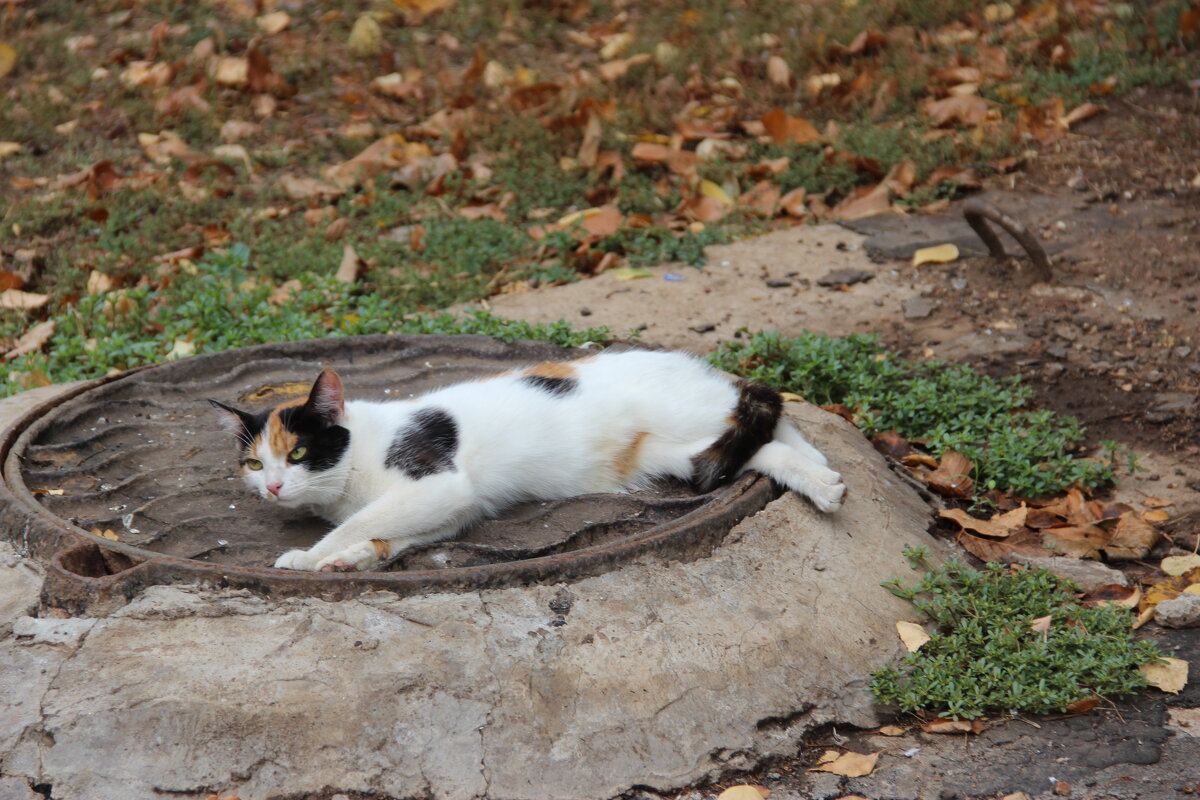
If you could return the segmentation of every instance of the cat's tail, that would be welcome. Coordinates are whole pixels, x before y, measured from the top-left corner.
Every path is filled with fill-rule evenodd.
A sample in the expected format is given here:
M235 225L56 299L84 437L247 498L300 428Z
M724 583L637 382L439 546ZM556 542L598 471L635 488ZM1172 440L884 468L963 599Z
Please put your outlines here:
M730 427L711 445L692 458L692 482L699 491L706 492L732 480L764 446L772 441L782 410L782 399L776 391L764 385L746 381L738 381L739 396L734 410L729 419Z

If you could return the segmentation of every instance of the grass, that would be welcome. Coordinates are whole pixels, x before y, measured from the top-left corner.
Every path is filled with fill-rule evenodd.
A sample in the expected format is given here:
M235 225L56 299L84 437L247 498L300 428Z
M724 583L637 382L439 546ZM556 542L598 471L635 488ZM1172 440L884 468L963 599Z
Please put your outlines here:
M264 280L251 268L252 254L248 247L236 244L226 252L207 255L199 263L181 262L164 289L145 286L85 297L54 315L56 330L45 351L29 354L0 364L0 394L6 395L34 385L92 378L181 356L263 343L360 334L483 334L509 341L517 338L536 339L566 347L613 338L607 328L574 329L565 322L543 325L502 319L479 310L461 315L418 313L385 296L370 291L357 291L331 278L307 274L296 280L299 285L287 288ZM15 335L25 323L10 311L0 332Z
M1072 595L1076 587L1044 570L990 564L977 571L952 562L931 569L915 586L904 588L897 579L884 585L909 602L937 627L929 641L896 665L874 672L871 688L878 699L908 712L921 710L956 719L973 719L987 714L1050 713L1066 710L1073 702L1127 695L1148 684L1138 667L1162 656L1152 642L1135 640L1130 609L1115 606L1084 608ZM919 548L905 551L915 567L925 556ZM1034 629L1035 621L1049 616L1049 627L1044 634Z
M718 367L757 380L780 390L796 392L815 404L841 404L855 410L857 423L867 436L893 431L908 439L918 439L937 456L951 450L965 454L974 464L977 491L1006 490L1025 497L1042 497L1076 485L1090 487L1115 480L1116 444L1106 443L1102 459L1081 458L1077 450L1084 437L1084 428L1071 417L1028 407L1034 393L1016 377L999 380L975 372L969 365L906 361L883 349L875 337L858 334L842 337L811 333L790 339L775 332L761 332L723 346L711 359Z

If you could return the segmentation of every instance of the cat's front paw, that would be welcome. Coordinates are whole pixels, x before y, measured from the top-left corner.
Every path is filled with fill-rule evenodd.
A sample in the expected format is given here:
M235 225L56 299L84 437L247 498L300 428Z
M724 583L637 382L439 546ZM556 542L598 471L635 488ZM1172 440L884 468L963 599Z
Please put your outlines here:
M380 563L381 549L374 541L368 541L351 546L319 560L314 568L319 571L360 571L369 569Z
M310 552L302 549L293 549L281 555L274 564L274 568L302 571L317 571L319 559Z

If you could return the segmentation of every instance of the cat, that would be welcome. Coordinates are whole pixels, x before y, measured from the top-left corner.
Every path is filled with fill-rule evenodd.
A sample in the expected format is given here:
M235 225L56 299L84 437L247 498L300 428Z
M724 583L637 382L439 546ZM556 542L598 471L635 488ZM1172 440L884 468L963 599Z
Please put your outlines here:
M700 493L709 491L752 469L807 497L823 512L839 509L846 489L839 474L828 467L826 458L781 416L781 395L764 385L733 379L690 355L633 350L598 354L573 361L545 363L433 391L415 399L383 402L345 401L342 381L332 369L323 370L307 395L256 415L210 399L240 443L239 468L248 486L262 498L286 508L304 507L337 525L310 549L285 551L273 565L278 568L315 571L368 569L411 547L451 539L471 523L522 501L556 499L594 492L617 492L644 487L657 476L689 480Z

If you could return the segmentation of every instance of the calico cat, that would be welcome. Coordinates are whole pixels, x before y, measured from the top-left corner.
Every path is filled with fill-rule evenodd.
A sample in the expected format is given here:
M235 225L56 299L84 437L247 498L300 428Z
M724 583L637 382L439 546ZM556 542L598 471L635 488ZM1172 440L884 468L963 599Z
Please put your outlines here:
M256 415L210 400L240 442L240 470L249 487L263 498L286 508L303 506L337 525L310 550L292 550L279 557L274 567L298 570L368 569L406 549L451 538L473 522L521 501L556 499L593 492L618 492L643 486L656 477L682 478L704 493L753 469L804 495L826 513L840 507L846 487L821 454L781 415L781 396L763 385L733 380L696 359L676 352L624 351L513 370L494 377L443 388L412 400L383 402L345 401L342 382L332 369L322 371L308 396Z

